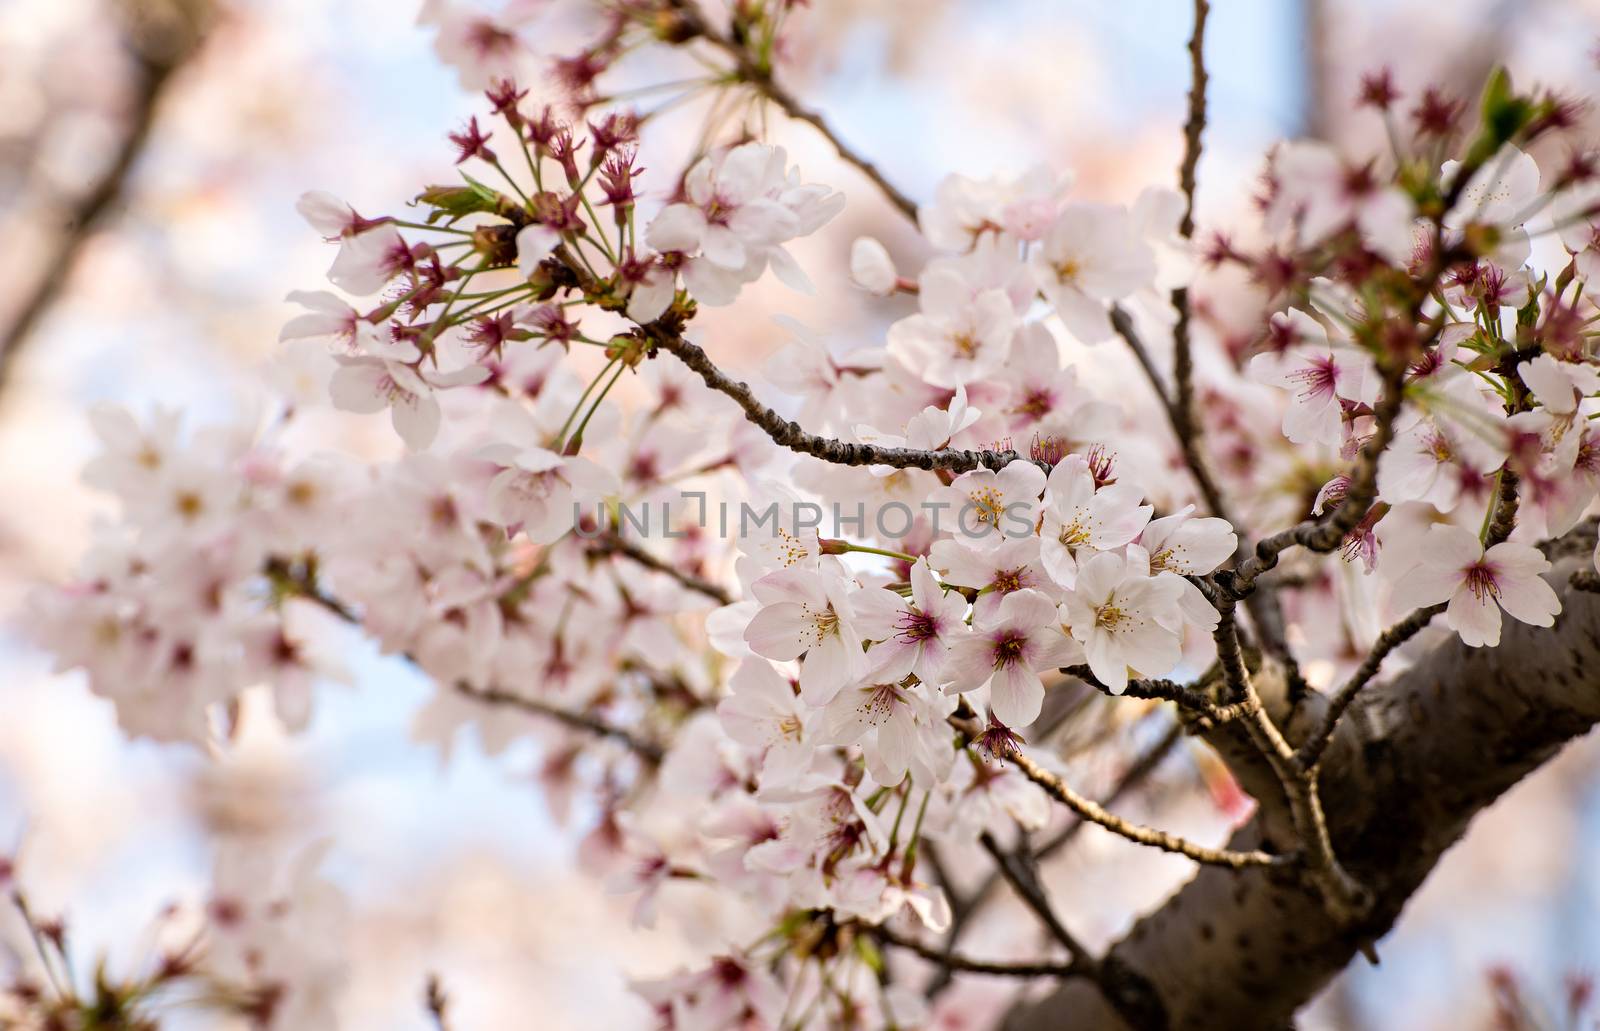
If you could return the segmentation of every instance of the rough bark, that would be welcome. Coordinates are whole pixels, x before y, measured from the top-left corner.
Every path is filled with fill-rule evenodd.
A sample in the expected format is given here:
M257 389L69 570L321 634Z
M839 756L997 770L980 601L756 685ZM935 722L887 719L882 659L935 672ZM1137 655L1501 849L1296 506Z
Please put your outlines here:
M1339 926L1315 892L1294 870L1205 868L1112 948L1108 956L1146 981L1159 997L1165 1017L1147 1026L1176 1029L1277 1029L1290 1026L1294 1014L1366 947L1389 931L1409 899L1478 812L1600 720L1600 595L1568 587L1570 575L1587 561L1566 551L1549 578L1562 597L1563 611L1552 629L1538 629L1507 620L1499 648L1467 648L1452 636L1400 676L1362 692L1342 720L1322 760L1322 793L1335 851L1348 870L1375 894L1376 906L1358 926ZM1127 1028L1090 984L1075 982L1009 1015L1007 1031ZM1260 815L1235 835L1228 848L1286 850L1293 846L1268 778L1247 767L1237 770L1245 787L1263 795ZM1281 695L1264 701L1292 741L1304 735L1320 716L1317 695L1290 714ZM1231 762L1243 755L1222 736L1213 741Z

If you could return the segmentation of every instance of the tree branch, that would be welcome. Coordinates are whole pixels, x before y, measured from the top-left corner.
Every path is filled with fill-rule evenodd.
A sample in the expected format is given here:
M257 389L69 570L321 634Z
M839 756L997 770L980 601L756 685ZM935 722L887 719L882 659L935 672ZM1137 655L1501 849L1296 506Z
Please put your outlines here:
M1327 912L1318 893L1289 871L1255 868L1236 873L1205 867L1167 904L1141 920L1109 953L1148 978L1163 1002L1171 1028L1283 1027L1300 1007L1394 923L1406 902L1477 813L1600 719L1600 599L1567 583L1589 561L1587 555L1568 555L1546 576L1562 596L1563 612L1550 630L1509 621L1498 649L1469 648L1452 637L1394 680L1361 693L1352 705L1361 718L1341 720L1321 762L1328 832L1342 862L1373 894L1375 904L1357 925L1345 924ZM1092 1031L1126 1026L1093 992L1068 988L1012 1014L1006 1031L1046 1031L1065 1026ZM1229 844L1236 849L1256 847L1268 838L1267 813L1260 812Z
M1416 634L1447 606L1443 603L1416 609L1403 619L1383 632L1361 664L1331 697L1327 708L1311 734L1299 748L1295 760L1300 769L1309 769L1316 764L1333 735L1337 722L1363 688L1375 677L1387 655Z
M1013 462L1030 460L1014 451L923 450L910 448L892 448L847 442L810 433L761 403L745 383L734 380L719 369L702 348L672 331L660 330L650 335L657 348L669 352L698 374L706 385L732 398L743 410L748 420L757 425L776 443L791 450L835 464L856 466L871 465L963 472L983 468L998 470ZM1042 470L1049 471L1049 463L1035 462Z
M885 926L874 927L871 932L886 943L913 953L926 960L946 966L959 972L1028 979L1041 977L1062 978L1086 976L1089 970L1077 961L1067 963L1037 962L1007 962L976 960L962 955L945 953L942 948L925 944L899 934Z
M161 99L176 72L198 52L209 16L209 5L197 4L198 11L175 10L164 23L143 32L130 28L126 44L136 67L130 114L112 159L74 205L52 249L40 264L43 270L40 280L22 302L0 336L0 392L9 381L18 353L69 280L82 248L107 215L122 202L133 169L149 140Z
M1102 806L1111 806L1149 777L1183 737L1183 727L1175 722L1160 741L1141 756L1121 775L1102 801ZM959 902L952 897L953 912L951 925L939 957L951 955L973 917L993 895L1003 878L1003 872L997 866L971 894ZM1046 859L1067 845L1088 822L1078 816L1073 822L1040 848L1031 852L1035 863ZM929 997L936 995L951 983L954 967L943 965L926 989ZM946 880L946 891L952 890Z
M493 686L480 688L458 680L452 686L457 693L485 704L510 708L558 722L570 729L577 730L599 737L618 741L651 765L658 765L664 757L663 749L656 743L644 740L626 729L589 715L565 709Z
M639 737L628 730L590 715L565 709L493 686L480 688L458 680L450 686L459 694L485 704L511 708L560 723L569 728L620 742L651 766L659 765L665 755L662 746ZM292 575L282 564L269 562L268 577L290 596L311 602L350 625L361 627L360 617L353 608L301 577ZM405 660L421 671L421 666L410 653L402 653Z
M1209 10L1209 0L1195 0L1192 32L1188 45L1191 73L1187 120L1184 129L1184 151L1179 173L1180 189L1184 196L1185 206L1179 229L1180 236L1186 240L1193 237L1197 170L1202 151L1202 139L1207 119L1207 92L1208 78L1204 58L1204 36ZM1187 286L1173 290L1172 300L1177 316L1174 331L1174 349L1175 411L1181 422L1179 438L1198 437L1202 429L1194 417L1193 367L1191 344L1191 305Z
M1234 620L1234 602L1227 602L1219 608L1221 619L1214 633L1220 664L1235 695L1247 710L1241 724L1254 747L1269 766L1282 793L1297 839L1304 852L1306 873L1320 887L1331 912L1344 922L1358 919L1370 903L1370 894L1343 868L1334 851L1325 820L1315 770L1297 767L1294 751L1264 706L1241 652ZM1273 800L1258 796L1265 806Z
M701 38L730 57L734 62L739 79L754 88L762 97L775 104L791 118L811 125L831 144L841 159L861 172L902 215L915 225L917 221L917 204L887 180L873 163L843 141L819 113L804 106L775 80L770 67L758 62L746 48L708 23L691 0L671 0L671 4L692 38Z
M687 589L703 595L724 606L732 604L735 599L727 590L710 581L674 567L638 545L628 541L615 534L608 534L591 544L589 554L598 556L621 555L644 567L667 575Z
M1276 855L1258 850L1238 851L1208 848L1169 833L1133 823L1111 813L1094 801L1077 793L1060 778L1020 751L1013 751L1009 757L1023 774L1080 817L1132 842L1184 856L1196 862L1236 870L1258 866L1286 866L1297 858L1291 854ZM951 725L975 738L981 731L974 720L951 716Z

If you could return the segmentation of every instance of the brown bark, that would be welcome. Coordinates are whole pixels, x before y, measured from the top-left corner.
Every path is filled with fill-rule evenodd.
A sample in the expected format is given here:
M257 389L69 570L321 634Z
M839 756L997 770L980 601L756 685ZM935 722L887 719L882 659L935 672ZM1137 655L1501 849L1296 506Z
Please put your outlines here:
M1133 929L1107 954L1154 990L1165 1016L1145 1026L1178 1029L1275 1029L1290 1026L1293 1015L1357 955L1391 928L1405 904L1478 812L1600 720L1600 596L1567 585L1572 572L1585 567L1594 532L1587 529L1557 546L1566 556L1549 576L1563 600L1563 612L1550 630L1507 621L1500 648L1467 648L1452 636L1399 677L1361 693L1339 725L1322 762L1321 790L1332 840L1339 859L1377 900L1359 926L1338 925L1314 889L1293 870L1259 867L1238 871L1207 867ZM1091 984L1076 981L1009 1015L1006 1031L1126 1028ZM1220 735L1213 741L1262 805L1259 816L1234 836L1230 849L1288 849L1293 845L1272 780L1238 761L1246 754ZM1299 740L1315 724L1326 701L1315 695L1291 714L1283 691L1263 699L1290 739Z

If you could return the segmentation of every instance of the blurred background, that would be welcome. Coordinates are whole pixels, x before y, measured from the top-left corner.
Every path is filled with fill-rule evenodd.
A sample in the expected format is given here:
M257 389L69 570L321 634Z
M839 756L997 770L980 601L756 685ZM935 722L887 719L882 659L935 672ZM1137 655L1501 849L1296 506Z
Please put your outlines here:
M412 724L431 691L409 668L343 636L350 683L322 689L310 733L289 739L264 722L221 754L124 740L107 705L26 643L28 585L70 574L105 503L77 482L95 447L84 413L97 401L185 408L193 424L224 419L259 402L265 384L294 389L293 370L274 358L288 290L318 288L331 254L292 210L301 191L326 188L366 212L394 211L422 185L452 176L447 133L482 106L435 57L411 0L0 0L0 602L11 617L0 636L0 856L12 855L38 910L69 917L76 953L134 963L161 908L204 897L218 830L331 841L327 869L352 906L349 979L337 1007L348 1028L424 1028L424 979L435 971L451 993L454 1027L646 1027L648 1011L625 991L628 978L663 975L697 954L667 912L656 931L631 929L629 905L575 869L583 816L559 826L538 778L542 756L527 742L490 757L475 740L418 740ZM913 197L927 198L944 173L1018 173L1036 162L1077 171L1077 195L1131 201L1144 186L1174 184L1187 83L1188 0L816 0L796 18L780 75ZM1377 151L1382 125L1352 105L1359 73L1389 64L1409 103L1426 83L1470 97L1491 65L1582 97L1600 94L1597 0L1215 0L1207 48L1213 79L1199 199L1201 229L1247 221L1263 149L1285 136L1314 135ZM1577 743L1479 820L1380 945L1381 966L1354 966L1303 1016L1304 1029L1506 1027L1495 1000L1512 976L1525 1000L1558 1027L1574 980L1600 965L1600 744ZM876 332L882 320L847 286L844 255L855 235L879 235L908 271L921 255L887 207L804 126L774 126L810 179L845 189L851 206L798 254L819 288L812 300L766 285L705 325L736 372L752 371L785 338L764 316L797 313L841 336ZM1088 832L1048 871L1053 895L1094 944L1110 939L1186 875L1185 865ZM1213 839L1238 810L1208 786L1204 757L1180 748L1128 814ZM380 456L395 448L385 421L316 413L315 430L354 452ZM1258 312L1225 310L1225 290L1211 304L1221 326L1249 326ZM1092 378L1132 383L1132 367L1110 353ZM558 19L550 50L583 37L584 18ZM1003 909L973 947L1005 928Z

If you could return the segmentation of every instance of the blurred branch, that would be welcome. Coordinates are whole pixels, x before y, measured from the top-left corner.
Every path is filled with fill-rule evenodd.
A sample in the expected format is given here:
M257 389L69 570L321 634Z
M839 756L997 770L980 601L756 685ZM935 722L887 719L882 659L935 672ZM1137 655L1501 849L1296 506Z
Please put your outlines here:
M663 747L626 729L589 714L566 709L495 686L477 687L462 680L450 685L457 694L488 705L510 708L559 723L571 729L620 742L649 766L658 766L664 757ZM269 560L267 575L277 588L287 596L300 598L316 605L350 625L362 628L361 618L355 610L279 560ZM403 657L420 671L427 672L412 654L404 653Z
M735 599L727 590L712 582L675 567L638 545L630 542L613 533L605 536L590 546L589 554L593 556L621 555L646 568L666 574L686 589L701 594L723 606L732 605Z
M1299 26L1302 44L1299 68L1301 74L1298 123L1291 131L1302 138L1327 141L1332 135L1332 113L1330 107L1330 82L1331 74L1329 24L1326 0L1298 0Z
M873 933L886 943L913 953L927 960L945 965L960 972L1019 978L1087 976L1089 968L1075 960L1068 963L1036 962L1002 962L978 960L958 955L949 955L940 947L930 946L898 933L886 926L873 928Z
M449 998L438 975L430 971L426 979L424 994L424 1005L436 1031L449 1031L449 1022L448 1018Z
M197 54L216 12L208 0L127 0L116 5L125 25L125 42L135 67L129 116L113 157L85 194L74 202L62 231L42 261L39 279L0 336L0 393L8 384L17 354L68 283L82 247L109 212L121 204L132 171L147 146L161 100L174 75Z
M1190 58L1191 83L1188 99L1188 112L1184 130L1184 150L1179 172L1179 185L1184 198L1184 211L1179 227L1179 235L1186 240L1191 239L1195 228L1194 216L1198 166L1202 151L1202 138L1207 122L1207 97L1208 77L1204 57L1204 38L1209 9L1209 0L1195 0L1193 30L1187 47ZM1188 435L1199 436L1200 428L1194 418L1193 365L1191 347L1191 309L1188 287L1184 286L1173 290L1171 299L1177 314L1174 332L1174 414L1178 421L1174 427L1181 437Z
M873 162L844 142L818 112L808 108L776 81L769 66L755 58L746 47L708 23L692 0L671 0L671 5L689 33L689 38L701 38L733 59L738 77L764 98L775 104L791 118L811 124L834 147L840 158L860 171L900 213L915 225L917 220L917 204L887 180Z

